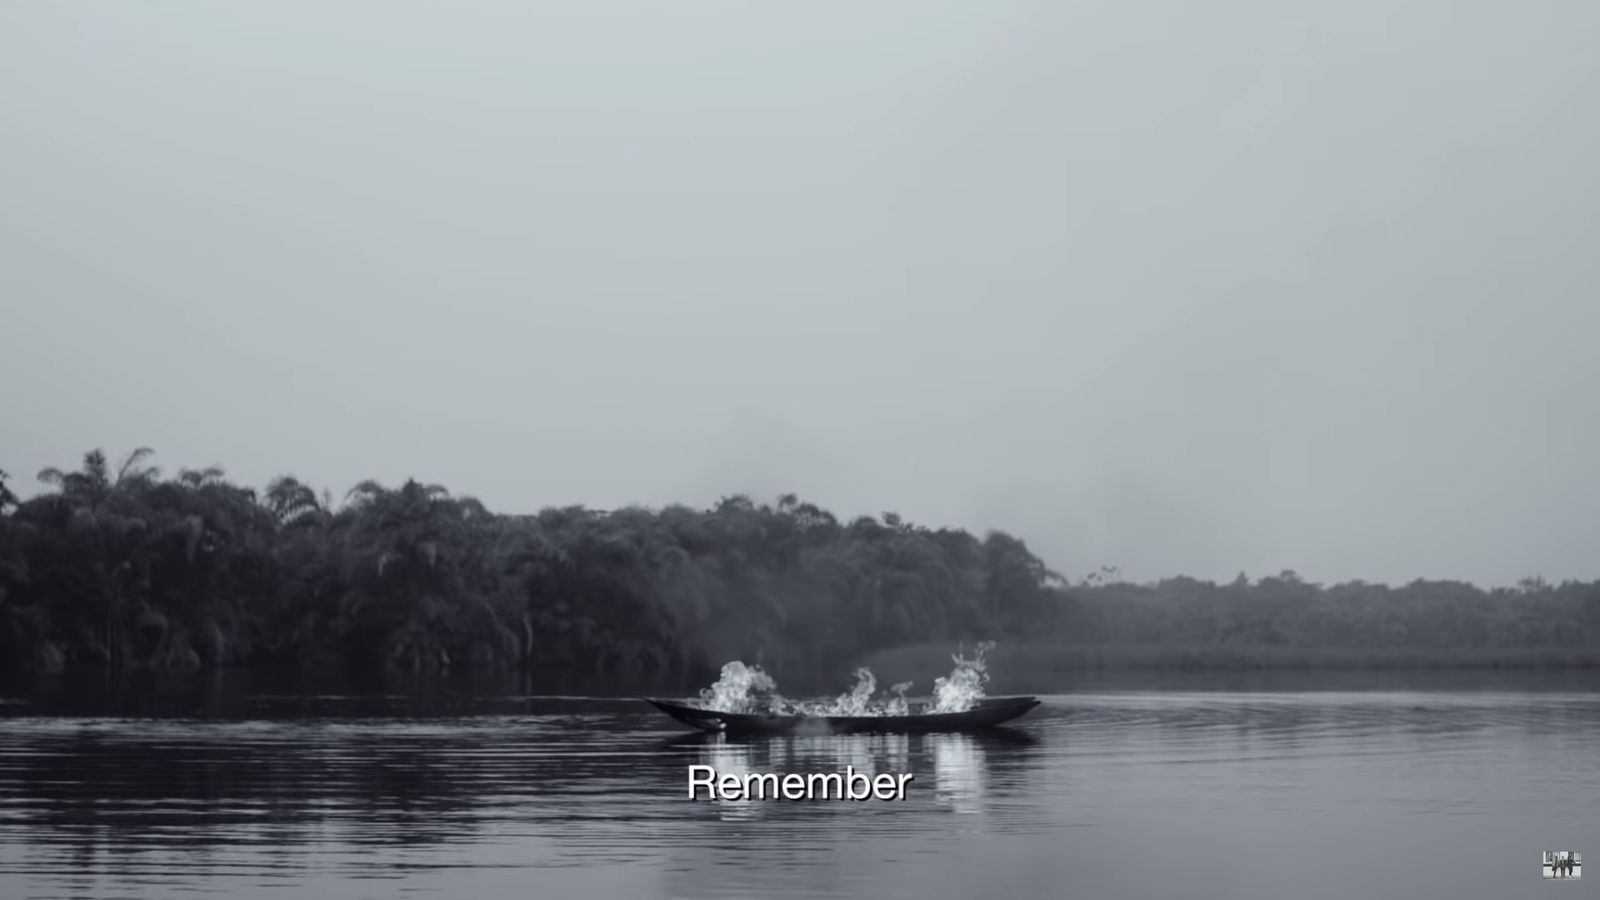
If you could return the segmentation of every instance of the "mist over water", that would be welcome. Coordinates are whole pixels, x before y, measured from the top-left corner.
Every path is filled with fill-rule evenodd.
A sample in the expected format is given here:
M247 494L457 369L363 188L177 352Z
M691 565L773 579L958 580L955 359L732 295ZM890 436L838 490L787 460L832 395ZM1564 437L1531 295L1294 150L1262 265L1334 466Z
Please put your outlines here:
M859 667L854 672L854 682L851 688L834 698L821 700L788 699L779 693L775 679L759 667L735 660L725 664L717 681L700 693L699 705L707 709L730 713L817 716L901 716L913 713L940 714L966 712L984 698L989 678L987 656L996 644L992 641L978 643L970 659L961 650L951 656L954 667L949 674L935 679L933 698L922 706L914 706L906 695L915 682L899 682L889 687L885 695L877 695L877 678L868 667Z

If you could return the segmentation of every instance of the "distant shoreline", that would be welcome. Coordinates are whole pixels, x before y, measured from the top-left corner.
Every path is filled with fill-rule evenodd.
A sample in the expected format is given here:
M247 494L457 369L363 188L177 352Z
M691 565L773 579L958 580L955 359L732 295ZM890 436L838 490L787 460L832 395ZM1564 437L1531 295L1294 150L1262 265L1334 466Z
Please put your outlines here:
M1165 672L1180 673L1416 671L1600 671L1600 651L1414 649L1398 648L1215 646L1155 642L1100 644L1038 642L1002 643L990 655L990 671L1009 679L1034 679L1097 672ZM936 672L949 665L949 651L938 645L919 645L871 653L863 662L884 681L916 676L910 673Z
M1092 670L1202 671L1415 669L1544 670L1600 668L1600 582L1526 580L1509 589L1424 579L1401 585L1308 582L1292 571L1220 583L1179 576L1144 585L1117 581L1114 568L1071 583L1011 535L915 525L892 512L844 520L789 493L768 504L733 495L708 508L547 508L533 515L498 514L437 484L362 482L340 502L287 475L258 490L229 482L218 466L164 477L141 447L114 464L101 450L88 451L77 468L38 473L50 490L19 501L0 478L0 670L191 671L252 669L507 673L535 685L708 684L731 659L763 667L789 691L834 690L862 660L907 658L906 677L927 679L949 671L949 653L961 642L998 641L997 668L1053 678ZM878 676L890 683L904 678L891 668Z
M990 656L989 667L997 677L1034 684L1070 681L1076 676L1102 674L1225 674L1498 672L1517 673L1600 672L1600 651L1413 649L1399 648L1212 646L1155 642L1102 644L1003 641ZM698 690L716 677L710 666L697 673L599 674L577 668L509 670L503 668L407 670L324 665L301 667L279 663L239 663L196 669L116 669L90 663L44 668L24 666L1 671L7 681L37 677L136 679L147 676L184 680L235 675L317 683L329 680L376 684L398 679L524 682L529 693L607 690L644 694L662 690ZM801 672L790 667L782 683L825 695L857 665L872 669L881 684L910 680L922 685L947 672L959 642L935 642L869 652L847 666L829 662Z

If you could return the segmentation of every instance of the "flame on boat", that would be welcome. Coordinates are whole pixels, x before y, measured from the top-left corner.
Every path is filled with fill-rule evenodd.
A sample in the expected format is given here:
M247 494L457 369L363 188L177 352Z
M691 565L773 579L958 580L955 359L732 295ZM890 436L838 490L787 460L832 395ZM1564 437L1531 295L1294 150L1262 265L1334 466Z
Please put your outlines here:
M903 682L892 685L883 696L879 694L875 675L866 667L856 668L852 687L831 700L795 700L783 697L778 691L775 680L762 669L736 660L723 665L718 681L700 692L700 706L706 709L739 714L765 714L807 716L903 716L912 714L957 713L972 709L984 697L988 681L987 654L995 646L992 640L977 645L971 658L964 657L960 650L951 656L954 667L948 675L935 679L933 701L914 710L906 695L914 682Z

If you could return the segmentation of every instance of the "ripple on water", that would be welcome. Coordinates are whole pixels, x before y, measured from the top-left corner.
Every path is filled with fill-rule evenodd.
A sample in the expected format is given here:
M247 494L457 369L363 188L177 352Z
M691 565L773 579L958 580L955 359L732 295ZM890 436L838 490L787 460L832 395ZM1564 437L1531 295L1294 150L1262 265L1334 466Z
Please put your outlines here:
M1584 798L1600 795L1598 698L1584 693L1144 693L1131 691L1054 695L1016 728L987 735L807 736L740 740L686 734L637 704L541 698L549 707L490 715L413 716L346 709L335 715L232 719L8 716L0 729L0 896L276 895L364 896L358 882L386 879L452 896L526 896L536 884L623 891L623 895L894 894L916 884L921 896L961 896L979 889L967 870L1012 855L1047 886L1072 877L1089 880L1130 841L1144 840L1192 868L1212 865L1185 847L1209 848L1229 859L1217 818L1268 846L1296 827L1342 838L1358 857L1369 840L1416 841L1415 820L1598 825ZM686 767L697 762L727 773L814 771L913 772L905 803L687 801Z

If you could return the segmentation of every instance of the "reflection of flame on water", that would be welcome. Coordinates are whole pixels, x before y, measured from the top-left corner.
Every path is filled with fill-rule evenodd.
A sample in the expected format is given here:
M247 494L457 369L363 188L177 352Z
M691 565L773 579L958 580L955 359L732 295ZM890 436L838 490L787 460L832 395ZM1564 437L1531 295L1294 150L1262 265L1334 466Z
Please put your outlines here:
M932 751L935 774L935 796L942 803L948 804L957 813L976 813L982 811L983 777L986 761L984 748L969 735L952 733L929 735L925 738Z
M973 658L967 659L959 652L951 657L955 665L950 674L934 681L934 702L914 711L906 696L913 682L901 682L890 687L888 696L876 698L877 682L872 672L863 666L855 671L855 682L850 689L830 701L789 700L778 693L775 680L760 668L735 661L725 664L717 681L699 694L702 708L732 713L768 713L782 715L827 716L901 716L917 713L954 713L968 711L983 698L988 678L986 656L995 644L991 641L977 644Z
M781 748L785 763L792 771L843 771L847 766L870 776L882 773L909 772L909 742L906 735L882 734L795 736L774 741L775 750Z
M897 774L911 772L910 753L910 740L908 736L903 734L887 734L875 737L881 742L882 753L886 763L886 770Z
M743 784L747 775L772 773L777 775L844 772L848 767L870 778L880 774L911 773L911 738L902 734L882 734L785 736L745 742L719 734L706 736L699 753L699 761L714 768L717 779L732 774ZM760 800L744 799L730 800L718 794L716 800L719 819L745 822L765 816L771 804ZM854 809L855 804L841 804L840 810Z
M734 775L743 783L746 776L753 774L755 770L752 763L750 747L728 742L725 737L719 735L708 747L704 757L706 764L712 766L718 777L725 775ZM749 820L759 817L761 805L747 798L729 799L718 794L716 801L719 805L719 817L725 820Z

